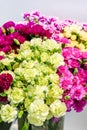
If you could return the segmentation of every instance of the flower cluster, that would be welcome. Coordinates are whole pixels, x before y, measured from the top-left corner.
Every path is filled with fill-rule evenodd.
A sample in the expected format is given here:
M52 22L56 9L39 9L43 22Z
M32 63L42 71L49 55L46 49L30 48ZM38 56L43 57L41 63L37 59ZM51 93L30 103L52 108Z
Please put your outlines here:
M70 39L71 43L72 44L68 44L68 46L75 47L76 47L83 51L87 51L87 30L84 28L85 27L77 24L72 24L70 25L65 27L63 31L63 36L69 39Z
M87 92L86 83L87 85L87 68L85 67L86 61L85 62L87 53L85 55L83 51L82 53L78 48L67 47L63 49L62 53L64 57L64 60L66 64L64 66L60 66L58 69L58 72L61 78L60 79L60 85L65 91L63 96L63 100L66 104L68 109L68 111L70 111L72 107L78 112L82 111L83 108L86 104L86 100L84 98ZM83 104L80 102L84 102Z
M43 125L43 122L47 119L49 119L53 117L60 117L64 115L66 111L66 107L65 103L62 102L62 98L63 90L59 85L59 77L57 73L57 69L60 65L64 65L64 59L61 53L60 54L61 51L60 44L57 44L57 42L53 40L49 39L42 40L41 38L35 38L30 41L25 41L22 45L21 43L20 48L17 52L17 54L13 53L8 54L4 54L4 58L0 60L0 63L3 68L1 68L0 81L0 93L2 94L4 93L7 97L7 104L1 106L1 119L6 122L6 121L10 122L14 120L17 116L20 117L20 113L24 114L24 111L26 111L28 115L27 117L29 122L30 123L38 126ZM7 70L2 71L4 67ZM9 118L9 111L11 116ZM14 72L13 73L13 74L10 73ZM5 110L5 115L4 113Z
M11 122L18 118L21 118L25 114L26 114L28 122L36 126L41 126L47 120L51 119L59 118L64 115L67 111L71 111L73 107L75 111L78 112L82 111L84 107L87 103L87 48L87 33L86 24L80 24L74 21L69 20L61 21L57 18L53 17L46 18L48 17L43 16L38 12L24 14L24 22L17 23L10 21L2 25L0 29L0 120L6 122Z

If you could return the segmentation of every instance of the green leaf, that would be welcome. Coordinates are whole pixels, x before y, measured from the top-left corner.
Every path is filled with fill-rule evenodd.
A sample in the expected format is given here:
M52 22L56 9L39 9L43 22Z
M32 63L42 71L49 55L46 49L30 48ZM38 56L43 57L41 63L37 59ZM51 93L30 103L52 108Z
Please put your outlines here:
M25 122L23 127L22 130L28 130L29 124L30 123Z
M21 118L23 114L23 110L21 110L20 112L19 110L18 117Z
M0 96L5 97L7 95L4 93L0 93Z

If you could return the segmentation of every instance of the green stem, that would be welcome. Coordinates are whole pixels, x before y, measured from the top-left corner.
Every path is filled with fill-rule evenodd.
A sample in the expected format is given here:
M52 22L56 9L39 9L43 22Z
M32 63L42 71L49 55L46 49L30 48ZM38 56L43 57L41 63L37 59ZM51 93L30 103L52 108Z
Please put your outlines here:
M26 118L26 114L25 114L20 118L18 120L18 130L32 130L28 128L30 127L29 123L27 123Z

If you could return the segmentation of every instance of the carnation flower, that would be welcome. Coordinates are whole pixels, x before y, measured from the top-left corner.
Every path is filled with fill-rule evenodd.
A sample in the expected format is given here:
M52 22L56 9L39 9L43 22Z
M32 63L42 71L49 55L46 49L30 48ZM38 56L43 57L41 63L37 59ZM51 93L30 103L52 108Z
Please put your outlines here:
M86 100L82 99L82 100L77 101L79 100L74 100L74 105L73 106L76 112L81 112L86 104L87 104Z
M37 125L35 126L39 126L43 125L43 123L46 119L48 115L49 111L49 107L43 102L45 101L38 99L40 100L35 100L35 101L31 103L28 111L29 111L28 118L29 122L32 124ZM42 108L43 108L43 109L42 110Z
M65 115L66 109L66 108L65 104L59 101L60 100L55 100L50 106L51 111L54 117L60 117L64 115Z
M18 88L14 87L13 89L9 89L7 93L8 93L9 97L8 95L8 100L12 102L12 104L17 104L21 102L23 102L24 98L24 93L22 89L20 88Z
M5 122L8 122L9 123L16 119L17 115L17 111L16 108L13 107L7 104L8 105L2 105L0 112L1 119Z
M16 24L12 21L9 21L3 24L3 28L7 29L6 30L10 28L10 27L14 27L15 25Z
M4 73L0 74L0 92L4 92L4 90L8 90L13 80L13 78L11 74L7 73Z
M0 60L4 59L4 56L0 56Z
M3 103L7 102L7 96L4 97L0 96L0 102Z

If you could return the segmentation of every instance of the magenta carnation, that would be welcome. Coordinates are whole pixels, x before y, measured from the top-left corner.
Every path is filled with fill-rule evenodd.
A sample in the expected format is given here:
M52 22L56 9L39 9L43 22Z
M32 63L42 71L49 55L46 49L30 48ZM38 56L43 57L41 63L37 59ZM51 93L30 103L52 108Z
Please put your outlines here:
M11 50L11 46L9 45L4 47L0 50L6 53L10 52Z
M0 56L0 60L4 59L4 56Z
M67 47L63 49L62 53L65 59L65 60L69 60L70 58L74 59L79 60L82 58L82 53L79 49L70 47Z
M6 30L10 28L10 27L14 27L15 25L16 24L12 21L9 21L3 24L3 28L7 29Z
M81 100L77 101L79 100L74 100L74 102L73 107L76 112L81 112L86 104L87 104L87 101L83 99Z

